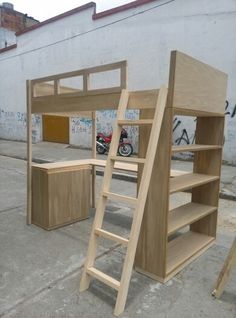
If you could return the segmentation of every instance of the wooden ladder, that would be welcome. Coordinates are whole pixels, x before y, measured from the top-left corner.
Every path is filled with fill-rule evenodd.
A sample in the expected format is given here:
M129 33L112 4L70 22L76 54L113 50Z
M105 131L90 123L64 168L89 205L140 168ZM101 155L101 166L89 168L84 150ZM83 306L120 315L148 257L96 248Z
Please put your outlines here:
M236 267L236 237L229 252L222 269L220 273L217 281L216 286L212 293L213 296L217 298L220 298L222 293L223 293L225 286L229 278L230 274L231 270L232 272L233 267Z
M129 94L127 90L122 90L121 96L117 112L117 120L113 131L113 135L105 169L101 195L98 201L97 208L90 238L87 256L80 284L80 292L89 288L91 277L95 278L118 291L114 314L118 317L124 310L128 292L139 235L150 181L160 133L163 118L167 99L167 88L163 86L159 92L153 120L125 120L125 112L127 108L129 98ZM94 266L98 241L98 236L115 241L128 248L127 249L120 282L115 279L98 270ZM140 183L139 192L137 198L129 197L109 192L115 161L135 162L144 164L142 176ZM121 131L123 125L152 125L147 151L146 158L132 158L118 157L117 152ZM106 203L108 198L130 204L134 207L134 214L129 239L124 238L104 230L102 228Z

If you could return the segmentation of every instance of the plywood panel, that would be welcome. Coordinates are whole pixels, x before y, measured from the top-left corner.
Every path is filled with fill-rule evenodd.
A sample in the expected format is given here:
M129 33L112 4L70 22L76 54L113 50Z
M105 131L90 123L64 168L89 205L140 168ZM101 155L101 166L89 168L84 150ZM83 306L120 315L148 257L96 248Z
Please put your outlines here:
M173 102L170 106L178 109L201 111L205 111L209 113L224 114L226 90L227 86L227 75L220 71L187 55L181 52L176 51L172 51L170 68L172 85L168 86L173 90Z
M224 130L224 118L210 117L212 118L197 118L196 135L196 142L203 144L209 144L223 146ZM194 158L194 173L203 173L220 177L221 169L222 149L218 149L214 150L195 153ZM220 184L220 180L219 180L212 183L204 185L200 187L193 189L192 194L192 201L200 203L218 207L219 194ZM211 236L216 237L217 217L217 212L206 217L191 225L191 230Z
M57 169L52 171L39 169L37 167L33 167L33 199L32 222L33 223L49 230L80 220L87 218L90 204L90 179L91 169L86 167L77 167L77 170L66 171Z
M172 109L166 109L162 124L161 133L155 159L153 171L147 199L145 209L140 236L136 255L135 266L138 271L148 273L149 276L152 275L160 277L165 277L166 267L167 240L168 224L169 196L169 183L170 169L171 147L172 123ZM149 139L148 128L142 127L140 135L140 143L139 156L145 156L146 152L146 146ZM145 111L147 110L141 112L141 118L143 119L152 117L151 111Z

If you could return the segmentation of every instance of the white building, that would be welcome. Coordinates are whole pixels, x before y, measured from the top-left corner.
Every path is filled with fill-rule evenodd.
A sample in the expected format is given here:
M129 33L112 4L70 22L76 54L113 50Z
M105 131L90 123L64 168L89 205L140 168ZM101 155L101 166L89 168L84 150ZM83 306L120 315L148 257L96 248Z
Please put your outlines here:
M168 83L170 51L175 49L182 51L227 73L229 77L226 107L225 145L224 158L227 162L236 164L236 25L236 0L187 0L138 0L126 5L100 13L96 13L96 5L92 2L36 25L16 34L17 45L0 51L0 138L19 140L26 140L26 80L45 76L123 60L128 60L129 90L158 88L162 83ZM90 143L90 121L76 118L70 118L69 142L73 144L88 147ZM181 143L192 142L194 135L194 120L178 116L174 123L174 143ZM110 130L111 120L115 115L111 112L99 113L98 129L106 131ZM33 134L35 142L42 140L42 121L40 116L35 116L33 124ZM135 131L130 134L135 145L137 138Z

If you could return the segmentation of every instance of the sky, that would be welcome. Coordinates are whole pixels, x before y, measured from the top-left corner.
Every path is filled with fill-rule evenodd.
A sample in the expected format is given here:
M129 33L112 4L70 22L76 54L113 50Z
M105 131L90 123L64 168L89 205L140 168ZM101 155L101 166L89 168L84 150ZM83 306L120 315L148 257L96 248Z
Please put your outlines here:
M59 14L77 7L92 1L92 0L60 0L61 1L55 0L24 0L0 0L0 2L9 2L14 5L14 9L18 11L33 17L41 22L47 19ZM93 0L97 4L97 12L103 11L132 1L133 0Z

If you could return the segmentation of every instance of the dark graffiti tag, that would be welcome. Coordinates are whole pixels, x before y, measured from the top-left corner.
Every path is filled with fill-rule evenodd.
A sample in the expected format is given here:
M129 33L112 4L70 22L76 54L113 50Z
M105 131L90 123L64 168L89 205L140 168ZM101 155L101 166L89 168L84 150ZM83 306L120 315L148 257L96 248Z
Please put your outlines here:
M228 100L226 100L225 111L225 115L227 115L231 117L232 118L234 118L236 114L236 103L235 105L231 107Z
M180 137L176 139L174 143L178 145L180 145L182 143L190 144L194 144L195 140L195 132L192 138L192 141L190 137L189 139L188 133L186 129L184 129L183 128L182 133Z

